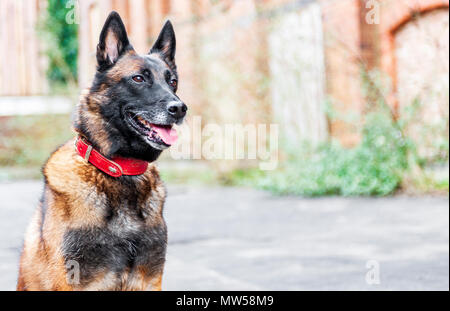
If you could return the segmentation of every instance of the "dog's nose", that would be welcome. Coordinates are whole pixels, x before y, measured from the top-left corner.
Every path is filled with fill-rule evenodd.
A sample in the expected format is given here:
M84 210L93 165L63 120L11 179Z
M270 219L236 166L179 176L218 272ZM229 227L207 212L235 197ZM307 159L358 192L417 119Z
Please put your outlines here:
M168 104L167 109L170 115L178 119L180 119L184 117L188 108L187 107L184 103L177 101L176 102L172 102Z

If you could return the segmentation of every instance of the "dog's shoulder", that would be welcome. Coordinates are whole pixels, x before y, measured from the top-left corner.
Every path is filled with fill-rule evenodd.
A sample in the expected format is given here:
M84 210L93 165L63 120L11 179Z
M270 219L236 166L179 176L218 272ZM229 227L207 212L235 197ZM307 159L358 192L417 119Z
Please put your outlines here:
M159 171L155 163L150 163L150 164L145 174L143 174L144 182L148 184L149 188L142 187L146 193L145 194L146 199L144 205L144 211L152 211L157 213L158 217L162 217L162 214L167 192L165 185L160 177Z
M79 173L88 169L88 165L84 161L75 151L75 138L73 138L53 152L43 167L42 171L47 185L53 190L62 193L70 193L79 187L83 180L83 176Z
M160 177L159 169L158 168L156 164L152 163L150 163L147 170L144 175L145 179L149 181L151 187L151 191L158 193L159 196L163 199L165 199L166 193L166 189L164 184Z

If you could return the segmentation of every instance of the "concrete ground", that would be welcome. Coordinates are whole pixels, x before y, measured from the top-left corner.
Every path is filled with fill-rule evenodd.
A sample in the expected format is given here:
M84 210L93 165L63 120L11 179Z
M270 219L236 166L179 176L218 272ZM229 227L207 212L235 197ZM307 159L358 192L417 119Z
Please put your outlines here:
M163 288L167 290L449 290L449 198L413 198L403 197L376 199L354 199L338 198L306 199L290 197L277 197L250 189L170 187L165 213L169 229L169 245ZM41 183L32 181L0 183L0 290L14 290L17 274L17 266L23 233L37 202L41 189Z

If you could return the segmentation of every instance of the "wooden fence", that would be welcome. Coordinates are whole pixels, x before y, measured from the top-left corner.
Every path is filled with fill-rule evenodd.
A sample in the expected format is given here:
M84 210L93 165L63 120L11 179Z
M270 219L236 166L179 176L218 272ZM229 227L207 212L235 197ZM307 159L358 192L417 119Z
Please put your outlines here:
M45 75L47 63L44 53L44 41L40 39L38 30L39 20L46 8L47 0L0 0L0 96L19 96L42 95L48 93L48 87ZM81 88L87 86L95 71L95 49L101 28L106 17L111 10L117 10L123 18L133 44L138 51L143 52L148 48L149 43L157 34L165 16L169 13L170 4L175 1L159 0L78 0L76 1L67 1L67 7L77 13L77 18L73 21L80 24L79 80ZM185 3L190 3L190 1L181 0Z
M44 8L46 1L40 0L0 0L0 95L16 96L33 95L46 93L47 89L47 85L45 77L45 59L42 55L42 47L38 39L36 28L40 11Z

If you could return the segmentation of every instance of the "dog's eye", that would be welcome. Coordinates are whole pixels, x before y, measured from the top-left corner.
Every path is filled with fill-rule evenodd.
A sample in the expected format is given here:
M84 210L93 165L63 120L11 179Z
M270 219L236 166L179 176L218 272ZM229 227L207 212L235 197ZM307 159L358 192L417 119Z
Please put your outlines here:
M136 82L140 83L145 81L144 77L140 75L136 75L131 78Z
M171 81L170 79L170 85L174 88L178 87L177 86L178 81L176 79L172 79Z

